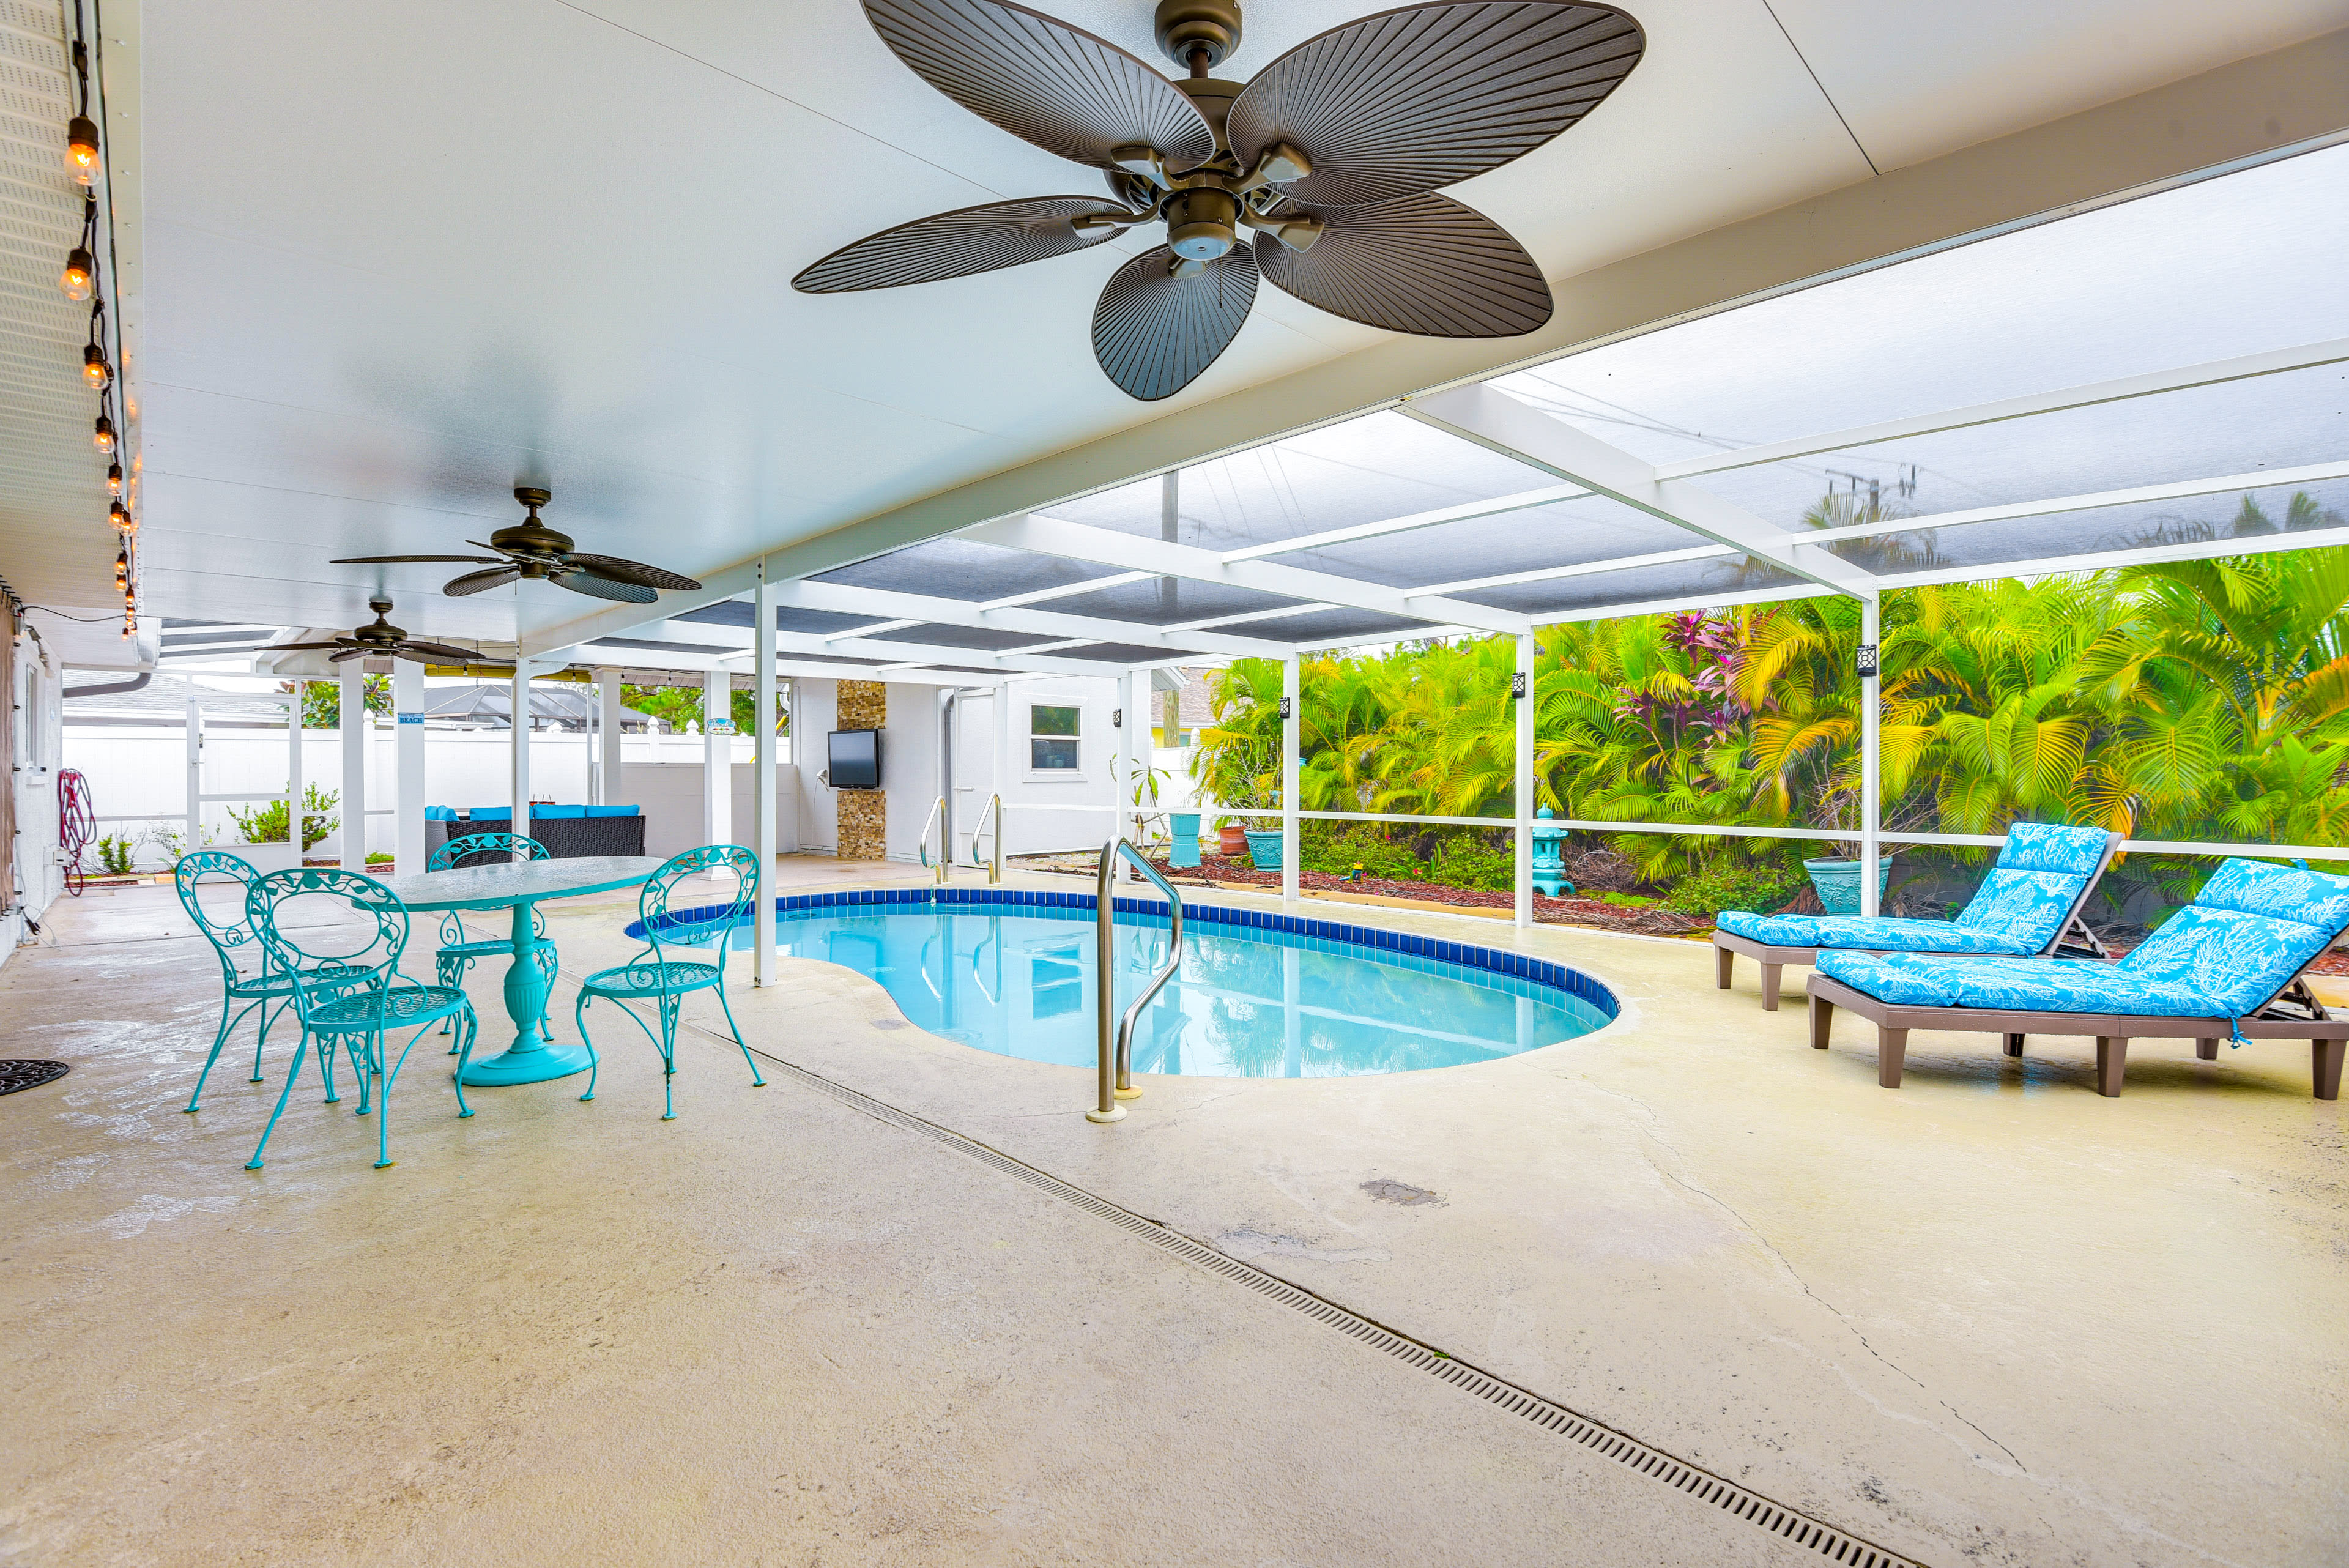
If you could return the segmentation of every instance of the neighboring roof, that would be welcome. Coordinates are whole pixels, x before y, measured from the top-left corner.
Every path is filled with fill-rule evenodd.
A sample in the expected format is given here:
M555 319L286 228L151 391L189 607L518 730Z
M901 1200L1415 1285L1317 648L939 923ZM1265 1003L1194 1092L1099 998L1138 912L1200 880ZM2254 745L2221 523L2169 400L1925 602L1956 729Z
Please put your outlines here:
M285 713L284 699L258 692L240 693L203 687L177 677L158 673L140 691L83 698L74 696L74 686L66 688L64 706L67 719L94 714L143 714L182 721L190 697L200 697L206 713L255 715L274 719L282 724ZM118 675L86 672L77 684L85 687L111 683L122 678Z
M428 727L510 728L512 721L511 688L503 683L427 688L425 711ZM567 731L585 732L595 700L590 692L539 683L531 690L531 711L534 728L552 726ZM624 732L645 732L653 722L647 715L624 707L620 724Z

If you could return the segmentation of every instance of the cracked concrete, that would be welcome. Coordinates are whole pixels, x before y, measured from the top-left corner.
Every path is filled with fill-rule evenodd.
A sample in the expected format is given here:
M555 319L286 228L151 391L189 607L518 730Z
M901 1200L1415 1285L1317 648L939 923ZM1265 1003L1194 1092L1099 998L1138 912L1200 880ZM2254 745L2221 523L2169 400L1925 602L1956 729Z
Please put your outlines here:
M214 1078L202 1119L171 1116L208 1036L209 959L168 937L173 911L89 904L67 934L148 940L22 955L0 973L11 1052L91 1053L64 1084L0 1102L16 1199L0 1235L0 1300L38 1330L3 1363L11 1407L56 1414L0 1441L0 1549L30 1561L422 1561L456 1542L483 1562L556 1551L678 1561L1007 1562L1763 1562L1783 1549L1641 1479L1585 1463L1420 1375L1332 1355L1333 1334L779 1074L761 1091L705 1036L678 1077L679 1122L661 1127L657 1076L616 1036L593 1106L548 1085L484 1093L474 1122L444 1119L429 1075L402 1082L394 1171L368 1170L348 1124L296 1103L262 1179L235 1169L259 1121ZM2127 1097L2095 1096L2087 1041L2036 1041L2020 1064L1968 1037L1913 1038L1908 1087L1881 1091L1861 1032L1808 1051L1795 983L1782 1014L1714 990L1702 946L1381 911L1381 923L1537 951L1588 969L1627 999L1615 1027L1504 1063L1382 1078L1255 1082L1147 1077L1124 1122L1087 1124L1092 1073L992 1056L908 1028L877 986L830 965L787 961L776 989L730 993L760 1050L996 1147L1788 1504L1933 1563L2335 1563L2344 1556L2343 1112L2308 1098L2304 1060L2280 1047L2134 1061ZM622 956L617 906L551 906L567 970ZM171 1529L194 1520L237 1550L174 1559ZM1149 1453L1103 1500L1102 1451ZM78 1025L93 989L120 1024ZM1441 1197L1397 1204L1381 1181Z

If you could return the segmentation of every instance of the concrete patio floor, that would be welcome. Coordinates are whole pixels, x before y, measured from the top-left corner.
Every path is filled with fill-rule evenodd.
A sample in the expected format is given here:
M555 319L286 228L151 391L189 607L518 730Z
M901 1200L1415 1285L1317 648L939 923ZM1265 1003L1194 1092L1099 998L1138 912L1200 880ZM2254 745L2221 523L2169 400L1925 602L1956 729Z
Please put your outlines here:
M688 1037L667 1124L652 1051L611 1031L595 1101L577 1080L478 1093L464 1122L424 1045L392 1098L394 1168L371 1169L374 1128L304 1085L257 1173L240 1168L279 1088L290 1043L273 1040L260 1085L225 1052L197 1116L180 1114L216 1017L217 971L161 888L84 899L0 972L0 1054L70 1059L69 1077L0 1101L9 1199L0 1218L0 1302L16 1331L0 1355L0 1560L14 1563L1735 1563L1821 1560L1338 1334L775 1064L759 1089L730 1042ZM1830 1053L1806 1049L1800 996L1763 1013L1750 966L1724 996L1702 945L1371 910L1350 918L1544 953L1591 971L1624 999L1617 1024L1578 1041L1477 1067L1337 1081L1152 1078L1123 1124L1086 1123L1090 1073L991 1056L913 1030L872 981L802 960L760 992L738 955L734 1010L761 1053L992 1147L1811 1516L1929 1563L2337 1563L2347 1554L2342 1107L2310 1098L2304 1049L2257 1044L2199 1064L2185 1043L2134 1051L2124 1098L2095 1096L2089 1041L2035 1039L2019 1064L1981 1036L1914 1036L1903 1090L1877 1087L1871 1033L1846 1020ZM626 955L623 900L548 905L567 977ZM1368 1188L1384 1179L1437 1195L1400 1207ZM472 988L495 1033L494 964Z

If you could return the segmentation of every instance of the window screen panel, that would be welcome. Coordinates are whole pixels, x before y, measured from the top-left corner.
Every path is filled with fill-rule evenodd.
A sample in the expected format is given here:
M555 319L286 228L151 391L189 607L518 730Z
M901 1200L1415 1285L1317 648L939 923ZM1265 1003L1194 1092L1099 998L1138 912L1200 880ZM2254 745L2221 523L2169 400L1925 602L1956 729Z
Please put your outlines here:
M1185 469L1179 476L1175 542L1215 550L1230 549L1555 485L1554 476L1406 417L1385 410ZM1163 538L1163 481L1155 478L1039 509L1055 517L1152 538Z
M1672 462L1718 451L2349 336L2349 291L2339 287L2339 258L2349 252L2349 149L2332 147L1826 283L1571 356L1498 380L1495 386L1568 411L1570 421L1653 462Z
M1411 587L1706 545L1704 537L1608 498L1594 496L1275 556L1277 562L1390 587Z
M1243 587L1173 578L1158 578L1042 602L1034 607L1044 610L1159 626L1296 606L1309 601Z
M1037 633L932 624L924 624L874 634L871 640L884 642L902 642L926 646L996 652L1009 649L1031 645L1043 639Z
M1743 597L1800 587L1808 581L1769 563L1741 556L1624 569L1478 590L1458 596L1474 602L1538 618L1555 618L1618 606L1643 605L1661 601L1696 608L1733 597Z
M1117 574L1113 568L958 538L937 538L825 573L812 580L977 602L1090 581Z
M1051 649L1039 657L1096 661L1123 665L1162 662L1169 659L1188 657L1182 649L1159 647L1104 642Z
M1383 636L1406 637L1432 628L1435 622L1355 608L1334 608L1247 624L1248 636L1271 641L1298 644L1319 643L1339 639Z

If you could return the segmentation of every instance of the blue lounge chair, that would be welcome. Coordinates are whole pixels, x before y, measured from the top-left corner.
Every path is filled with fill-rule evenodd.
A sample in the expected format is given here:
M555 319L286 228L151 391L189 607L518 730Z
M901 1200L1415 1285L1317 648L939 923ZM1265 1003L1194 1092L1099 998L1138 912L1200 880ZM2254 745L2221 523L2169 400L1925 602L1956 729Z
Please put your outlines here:
M2078 916L2124 836L2105 830L2021 822L2012 825L1996 866L1955 921L1881 918L1771 916L1723 910L1713 938L1718 988L1730 989L1734 958L1741 952L1761 962L1764 1009L1777 1011L1784 964L1815 964L1821 951L1920 952L2016 957L2050 954L2067 944L2103 958L2106 953Z
M2008 1054L2020 1056L2027 1033L2092 1035L2097 1040L2097 1092L2109 1096L2121 1094L2128 1041L2135 1037L2192 1038L2202 1060L2215 1060L2221 1038L2308 1039L2314 1090L2317 1099L2337 1100L2349 1021L2333 1019L2298 976L2349 928L2349 877L2240 859L2225 861L2194 900L2116 963L2055 959L1954 958L1948 955L1829 952L1820 955L1809 989L1812 1045L1827 1049L1834 1011L1844 1007L1878 1024L1880 1085L1899 1088L1910 1029L2001 1033Z

